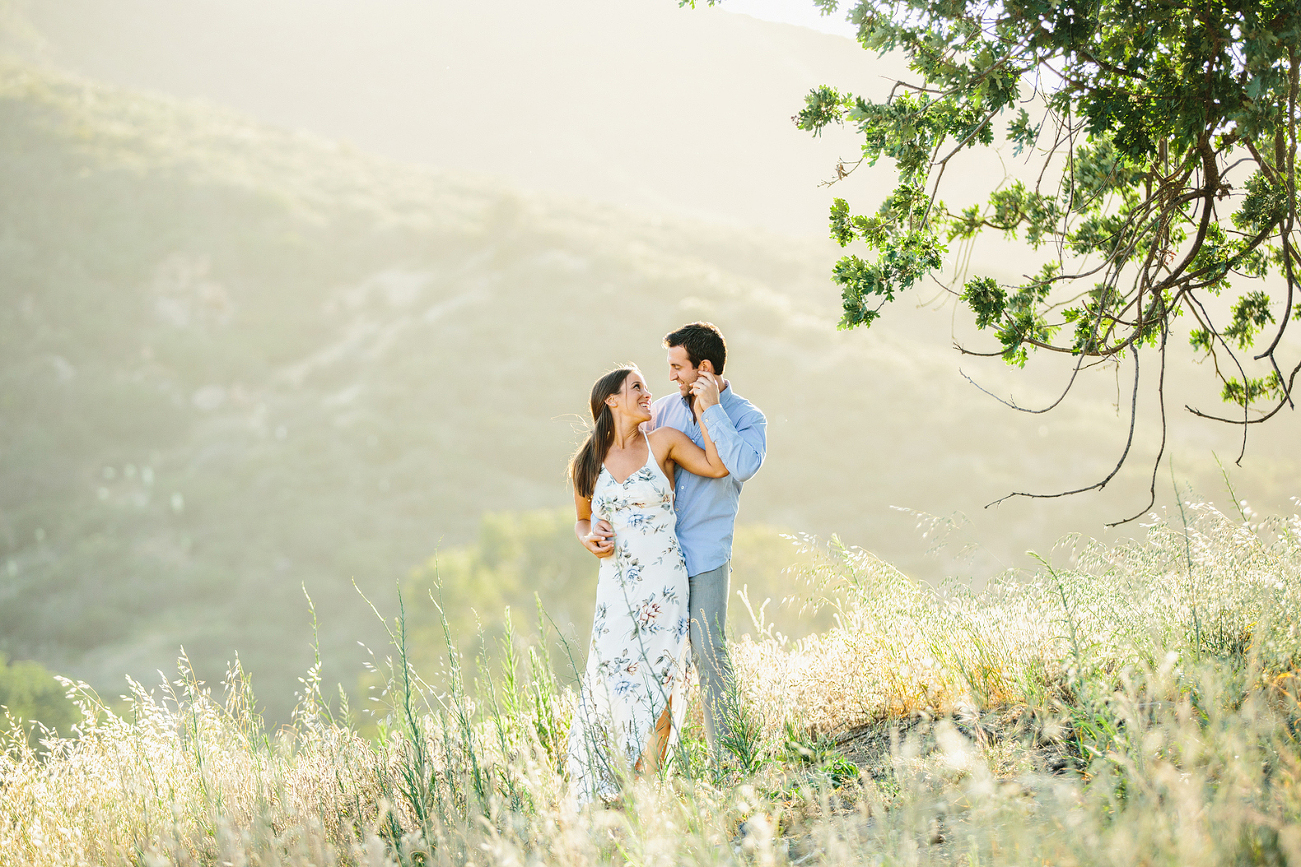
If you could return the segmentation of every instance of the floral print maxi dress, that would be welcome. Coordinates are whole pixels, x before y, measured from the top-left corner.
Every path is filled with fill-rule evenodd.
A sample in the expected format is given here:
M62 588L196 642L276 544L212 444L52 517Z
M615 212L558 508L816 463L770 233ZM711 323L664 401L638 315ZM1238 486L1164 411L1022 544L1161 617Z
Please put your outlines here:
M614 530L614 554L601 560L589 656L568 741L568 765L571 790L580 806L595 798L608 799L618 793L618 779L637 764L666 708L670 708L669 754L677 740L685 704L683 689L689 625L687 572L676 534L672 486L659 466L647 441L648 461L621 484L603 466L592 496L592 519L606 518Z

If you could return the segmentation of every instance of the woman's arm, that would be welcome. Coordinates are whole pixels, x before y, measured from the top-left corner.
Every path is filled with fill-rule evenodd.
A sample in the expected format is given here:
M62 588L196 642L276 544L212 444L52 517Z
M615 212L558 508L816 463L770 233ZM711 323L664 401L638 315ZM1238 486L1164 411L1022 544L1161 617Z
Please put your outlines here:
M651 436L658 436L664 441L668 459L692 473L706 478L721 478L730 474L718 454L717 449L704 426L701 429L705 444L705 449L701 449L683 432L671 427L664 427L656 430Z
M594 530L591 525L591 497L581 497L575 488L574 494L577 517L574 530L578 539L592 554L599 558L609 557L613 552L612 534L605 534L598 530Z

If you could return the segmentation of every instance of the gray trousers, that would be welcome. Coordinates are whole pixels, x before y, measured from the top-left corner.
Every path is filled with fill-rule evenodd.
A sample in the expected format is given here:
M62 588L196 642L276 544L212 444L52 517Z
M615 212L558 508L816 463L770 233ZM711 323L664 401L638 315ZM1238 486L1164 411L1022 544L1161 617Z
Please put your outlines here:
M720 736L727 736L729 716L727 710L733 675L726 645L726 628L730 562L714 569L689 578L690 642L693 660L701 684L706 741L715 762L721 760Z

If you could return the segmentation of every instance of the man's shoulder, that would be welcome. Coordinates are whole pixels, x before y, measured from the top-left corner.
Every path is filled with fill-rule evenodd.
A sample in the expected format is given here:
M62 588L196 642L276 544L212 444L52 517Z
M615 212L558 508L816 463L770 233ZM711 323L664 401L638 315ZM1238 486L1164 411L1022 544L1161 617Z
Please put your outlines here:
M766 421L766 418L762 412L755 404L739 394L733 389L729 387L726 392L728 399L722 402L726 411L734 424L740 422L744 418L754 422Z

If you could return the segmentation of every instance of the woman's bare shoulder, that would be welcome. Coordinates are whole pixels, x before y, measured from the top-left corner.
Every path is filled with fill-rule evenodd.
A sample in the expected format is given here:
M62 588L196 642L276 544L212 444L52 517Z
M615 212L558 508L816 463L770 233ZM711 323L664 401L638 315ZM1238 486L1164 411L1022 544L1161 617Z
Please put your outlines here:
M647 434L655 445L666 445L686 439L688 439L685 433L675 428L668 426L662 426Z

